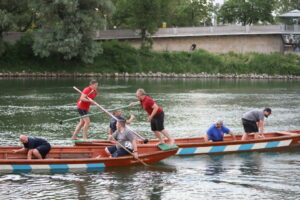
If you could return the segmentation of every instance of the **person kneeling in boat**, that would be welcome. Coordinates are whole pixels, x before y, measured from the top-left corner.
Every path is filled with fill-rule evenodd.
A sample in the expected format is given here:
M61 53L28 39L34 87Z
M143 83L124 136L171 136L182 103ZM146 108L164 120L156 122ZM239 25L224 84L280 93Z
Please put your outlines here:
M117 125L117 129L113 134L109 136L109 140L117 142L115 146L110 146L105 148L106 153L111 157L116 157L123 156L131 154L136 158L138 158L137 147L137 143L133 132L127 128L126 127L126 120L118 120Z
M22 149L17 150L13 150L14 153L27 153L27 159L30 160L31 160L33 156L37 159L44 159L51 149L51 146L48 141L45 140L45 139L33 137L28 137L24 135L20 135L19 138L19 139L24 146Z
M223 141L224 133L226 134L230 134L231 135L233 140L236 140L236 138L234 134L230 129L223 125L223 121L221 120L219 120L214 124L207 130L205 135L204 136L204 141L207 142L212 142Z

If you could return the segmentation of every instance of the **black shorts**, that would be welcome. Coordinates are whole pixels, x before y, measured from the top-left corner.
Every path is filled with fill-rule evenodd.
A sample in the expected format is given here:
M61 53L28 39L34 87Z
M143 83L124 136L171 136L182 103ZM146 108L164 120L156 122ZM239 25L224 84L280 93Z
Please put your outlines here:
M245 133L257 133L259 131L258 128L257 123L255 121L245 120L247 119L242 119L242 123L244 128Z
M130 154L125 150L123 148L119 148L119 149L115 146L111 146L107 147L109 152L110 152L112 157L118 157L128 155ZM131 152L133 151L130 149L126 149Z
M43 144L35 148L38 150L42 157L44 159L51 149L51 146L48 142L47 144Z
M164 130L164 112L161 112L161 113L154 117L151 121L151 130L154 131L160 131Z
M81 116L87 115L88 113L88 111L77 108L78 112Z

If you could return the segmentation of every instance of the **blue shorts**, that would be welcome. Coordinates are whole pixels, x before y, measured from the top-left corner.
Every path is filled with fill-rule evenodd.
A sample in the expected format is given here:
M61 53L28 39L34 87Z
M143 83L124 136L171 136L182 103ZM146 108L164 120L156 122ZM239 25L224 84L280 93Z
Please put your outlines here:
M107 148L109 152L110 152L112 157L118 157L128 155L130 154L125 150L122 148L117 149L117 147L115 146L111 146L107 147ZM126 149L131 152L133 151L130 149Z
M39 152L41 155L44 160L47 154L48 154L51 149L51 145L48 143L44 144L43 144L35 148L39 151Z
M87 115L88 113L88 111L77 108L78 112L81 116Z

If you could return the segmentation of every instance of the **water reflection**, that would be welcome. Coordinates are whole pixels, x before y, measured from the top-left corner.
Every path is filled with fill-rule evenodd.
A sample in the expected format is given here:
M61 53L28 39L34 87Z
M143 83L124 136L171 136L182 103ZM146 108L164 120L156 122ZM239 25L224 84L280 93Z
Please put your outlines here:
M240 168L239 168L242 174L247 176L252 175L256 176L260 175L261 170L262 166L261 153L256 153L248 152L246 153L241 153L237 154L238 156L238 157L242 159L242 164L241 162Z

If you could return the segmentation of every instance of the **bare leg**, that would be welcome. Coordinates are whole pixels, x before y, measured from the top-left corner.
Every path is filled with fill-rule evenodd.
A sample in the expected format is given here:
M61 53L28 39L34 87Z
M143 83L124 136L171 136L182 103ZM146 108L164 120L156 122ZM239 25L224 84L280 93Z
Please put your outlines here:
M160 142L158 143L163 143L161 144L165 143L162 137L161 136L160 131L154 131L154 133L159 140Z
M107 147L105 149L105 153L110 157L111 157L111 153L109 151ZM101 158L101 155L99 155L95 158Z
M248 134L246 133L244 133L241 140L248 140Z
M259 139L259 133L254 133L254 139Z
M72 137L70 138L73 139L73 140L77 138L78 133L82 127L83 127L84 123L83 119L80 119L80 121L76 127Z
M164 135L164 136L168 138L170 146L173 146L174 144L174 140L170 135L170 133L166 130L165 129L160 132Z
M41 155L37 149L34 149L32 152L32 153L34 156L35 157L38 159L43 159Z
M83 139L86 140L87 140L87 131L90 124L90 120L89 117L85 117L87 118L83 118L84 123L83 130Z

